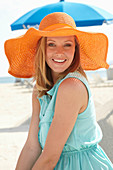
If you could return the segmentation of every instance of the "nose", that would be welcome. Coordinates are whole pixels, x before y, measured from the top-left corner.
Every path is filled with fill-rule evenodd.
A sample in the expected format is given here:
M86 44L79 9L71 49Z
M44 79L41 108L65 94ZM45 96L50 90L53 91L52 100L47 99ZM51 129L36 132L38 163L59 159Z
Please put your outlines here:
M59 55L63 54L64 51L62 46L58 46L56 50L56 54Z
M59 59L63 57L63 54L61 53L56 53L55 56L58 60Z

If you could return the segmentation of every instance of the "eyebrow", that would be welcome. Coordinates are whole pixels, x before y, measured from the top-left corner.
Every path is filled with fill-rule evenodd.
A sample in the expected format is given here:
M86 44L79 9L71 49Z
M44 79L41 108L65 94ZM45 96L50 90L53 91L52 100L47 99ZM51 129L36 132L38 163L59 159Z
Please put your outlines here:
M72 42L74 41L68 40L64 41L67 42Z
M56 41L49 39L51 40L47 40L47 42L50 41L56 42Z
M67 41L63 41L66 42L74 42L70 40L65 40ZM56 42L56 41L49 39L51 40L47 40L47 42L50 41Z

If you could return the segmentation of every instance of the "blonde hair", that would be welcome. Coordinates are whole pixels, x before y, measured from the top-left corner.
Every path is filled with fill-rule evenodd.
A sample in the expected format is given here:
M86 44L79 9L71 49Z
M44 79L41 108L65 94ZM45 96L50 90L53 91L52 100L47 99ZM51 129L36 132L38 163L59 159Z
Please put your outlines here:
M47 64L45 59L46 51L46 39L47 39L46 37L42 37L38 42L36 55L35 58L35 75L36 85L38 92L38 97L42 97L42 96L47 94L47 91L51 89L53 86L54 85L51 73L51 70ZM66 70L62 73L60 73L58 78L57 81L60 79L64 78L69 72L74 72L76 70L79 72L87 79L87 77L85 73L80 64L80 55L79 44L77 38L75 38L75 45L76 43L74 58L71 64L67 70Z

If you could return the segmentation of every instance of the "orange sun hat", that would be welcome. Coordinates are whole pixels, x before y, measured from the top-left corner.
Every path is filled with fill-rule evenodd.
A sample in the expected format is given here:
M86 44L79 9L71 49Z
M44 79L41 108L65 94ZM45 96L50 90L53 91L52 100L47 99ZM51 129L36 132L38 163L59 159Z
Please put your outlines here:
M41 37L60 36L62 36L75 35L78 39L80 47L80 59L81 65L84 70L95 70L100 68L104 68L108 69L110 67L109 66L106 61L107 57L108 45L108 39L106 35L102 33L93 33L80 31L76 29L76 25L72 17L65 13L61 12L56 12L50 14L43 18L39 26L39 30L37 30L33 28L29 28L28 30L23 36L12 39L7 40L4 45L5 51L5 53L9 62L9 68L8 73L14 76L14 77L25 78L29 78L34 76L35 74L35 56L38 42Z

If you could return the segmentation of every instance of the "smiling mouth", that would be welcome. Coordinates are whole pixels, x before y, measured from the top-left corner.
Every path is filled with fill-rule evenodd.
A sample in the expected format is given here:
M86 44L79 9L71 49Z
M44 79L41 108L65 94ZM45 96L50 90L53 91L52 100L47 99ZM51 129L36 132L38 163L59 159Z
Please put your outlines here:
M67 60L66 59L62 60L55 59L51 59L55 62L58 63L63 63Z

